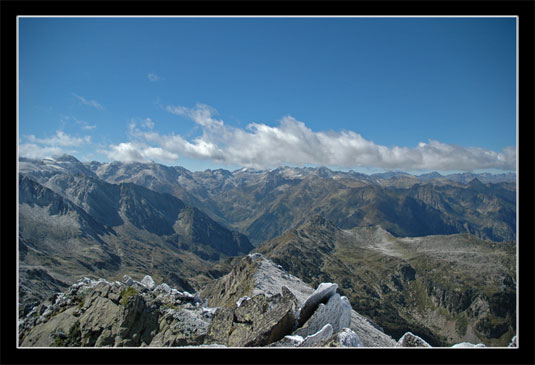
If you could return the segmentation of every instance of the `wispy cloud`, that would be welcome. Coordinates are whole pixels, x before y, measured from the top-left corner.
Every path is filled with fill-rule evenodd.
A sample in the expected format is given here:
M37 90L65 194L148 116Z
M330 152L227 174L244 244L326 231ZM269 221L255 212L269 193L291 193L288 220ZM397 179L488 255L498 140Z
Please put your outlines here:
M420 170L462 170L466 171L491 168L510 170L516 170L516 148L509 147L500 152L481 148L452 145L433 140L419 143L416 147L383 146L367 140L354 131L313 131L302 122L290 116L283 117L279 125L274 127L258 123L251 123L243 129L224 125L224 121L213 118L214 109L204 104L197 104L195 108L168 105L165 109L170 113L188 117L201 127L202 135L191 140L179 135L161 135L154 131L132 130L132 134L142 145L137 145L143 152L156 146L160 155L177 156L182 155L197 159L210 160L223 164L257 168L266 168L284 165L299 165L310 164L351 168L362 167L375 167L389 169ZM138 151L137 160L145 158L147 153ZM129 158L133 157L133 151L125 155ZM133 143L120 148L134 147ZM119 155L109 154L114 158Z
M58 147L54 147L46 146L46 147L31 143L27 143L19 145L19 155L24 157L36 159L48 158L66 153L65 151Z
M79 120L76 120L76 123L80 125L81 125L81 129L86 130L92 130L96 129L96 125L92 125L87 122Z
M153 129L155 125L155 123L150 119L152 118L147 118L143 121L142 125L144 128Z
M51 157L65 153L72 154L76 153L76 148L91 143L91 136L77 137L69 136L59 129L54 136L46 138L38 138L33 135L24 136L28 142L19 145L19 154L24 157L35 158Z
M95 108L98 110L103 110L104 108L101 104L94 100L89 100L82 96L72 93L82 104L90 106Z
M60 130L56 131L56 135L48 138L37 138L33 135L26 136L30 142L52 146L59 146L63 147L70 146L78 146L82 144L89 143L91 142L91 136L77 137L73 137L66 134L63 131Z
M147 77L149 80L149 81L154 82L161 80L160 76L156 75L158 74L153 73L149 73L148 72Z

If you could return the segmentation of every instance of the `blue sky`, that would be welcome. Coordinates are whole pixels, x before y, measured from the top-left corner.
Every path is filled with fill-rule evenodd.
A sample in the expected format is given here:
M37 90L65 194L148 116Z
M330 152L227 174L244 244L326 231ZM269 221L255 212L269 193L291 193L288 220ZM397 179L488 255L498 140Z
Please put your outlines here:
M20 18L19 26L19 154L31 157L43 157L68 152L83 161L154 161L170 165L180 165L192 170L221 167L231 169L242 167L270 168L282 165L309 166L323 165L333 168L369 171L398 169L408 171L513 171L516 163L516 18Z

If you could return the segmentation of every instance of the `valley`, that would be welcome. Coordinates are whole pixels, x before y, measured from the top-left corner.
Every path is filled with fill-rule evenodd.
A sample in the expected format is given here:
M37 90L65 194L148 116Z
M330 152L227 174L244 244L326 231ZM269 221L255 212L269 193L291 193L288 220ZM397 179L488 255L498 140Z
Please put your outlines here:
M250 169L192 171L153 163L83 163L71 156L64 155L53 160L33 160L22 158L19 163L19 315L24 316L53 293L63 291L84 276L118 281L126 274L139 281L146 275L185 292L210 293L217 280L230 273L244 255L258 252L314 289L323 282L337 283L340 294L347 297L354 311L374 322L396 340L409 330L435 346L449 346L460 342L483 343L488 346L507 346L516 332L516 177L512 175L413 175L398 173L369 175L318 168L283 168L262 171ZM237 299L235 295L224 299L229 303ZM252 295L244 286L242 295Z

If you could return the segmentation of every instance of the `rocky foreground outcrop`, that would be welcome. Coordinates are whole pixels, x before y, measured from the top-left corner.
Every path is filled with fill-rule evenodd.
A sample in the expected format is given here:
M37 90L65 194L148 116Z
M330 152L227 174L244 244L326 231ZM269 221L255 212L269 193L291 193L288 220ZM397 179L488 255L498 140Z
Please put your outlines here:
M147 276L140 282L126 276L120 281L82 279L62 293L57 293L33 308L19 322L19 342L22 347L84 347L88 346L103 347L172 347L197 346L254 347L365 347L429 346L424 340L411 333L406 334L397 342L385 333L376 325L352 310L348 299L337 292L338 285L334 283L323 283L315 290L289 274L258 253L247 256L227 275L215 281L201 293L194 294L174 289L163 283L157 285L151 277ZM464 347L471 344L459 344Z

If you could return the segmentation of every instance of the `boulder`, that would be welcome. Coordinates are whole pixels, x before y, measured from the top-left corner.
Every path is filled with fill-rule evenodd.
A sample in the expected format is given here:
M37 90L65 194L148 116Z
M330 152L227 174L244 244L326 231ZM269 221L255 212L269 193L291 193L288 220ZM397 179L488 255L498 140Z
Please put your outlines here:
M358 335L352 330L349 328L345 328L340 331L334 335L324 343L321 344L322 346L327 347L364 347L364 346Z
M418 336L410 332L407 332L399 339L396 345L396 347L431 347L427 342Z
M134 280L129 276L128 275L124 275L122 279L122 281L125 285L130 286L134 284Z
M303 326L295 331L294 334L304 337L311 335L319 331L327 324L331 324L334 334L344 328L349 327L351 323L351 311L352 309L349 301L346 297L342 297L337 293L329 298L326 304L320 303L315 311L303 325Z
M326 325L322 327L319 331L306 337L303 342L298 346L300 347L311 347L329 338L333 335L333 328L331 324L326 324Z
M481 347L486 347L485 345L481 343L477 344L473 344L468 342L464 342L456 344L450 347L455 348L464 348Z
M141 284L150 290L153 290L155 287L156 286L154 281L150 275L146 275L141 282Z
M171 294L171 288L166 283L162 283L154 288L155 293L160 294Z
M302 326L310 317L316 310L321 303L325 303L329 298L335 294L338 287L338 285L333 283L321 283L315 291L308 298L303 305L300 311L299 310L298 326Z
M203 344L210 322L210 317L205 315L205 311L193 310L180 307L177 309L168 309L160 318L158 332L151 341L150 346L157 347L195 346Z
M295 312L297 305L297 299L287 288L283 287L282 293L269 297L262 294L255 296L249 300L243 301L239 307L235 306L232 308L224 307L217 310L214 315L207 336L206 344L221 344L232 347L254 347L265 346L277 341L290 334L295 324Z
M272 343L267 346L269 347L296 347L300 345L304 340L301 336L289 335L287 335L280 340Z

